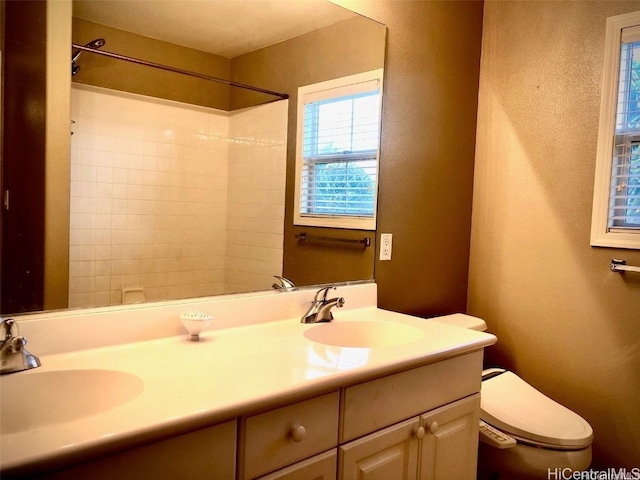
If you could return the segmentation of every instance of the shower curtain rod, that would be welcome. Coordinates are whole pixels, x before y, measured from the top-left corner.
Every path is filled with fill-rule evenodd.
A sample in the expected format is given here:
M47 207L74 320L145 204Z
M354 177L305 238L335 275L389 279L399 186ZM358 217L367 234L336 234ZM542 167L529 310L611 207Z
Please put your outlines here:
M72 43L72 48L105 56L137 64L151 67L175 73L178 73L202 79L225 84L232 86L246 89L278 97L282 99L288 99L290 95L277 92L219 78L182 69L134 58L111 52L96 49L85 46Z

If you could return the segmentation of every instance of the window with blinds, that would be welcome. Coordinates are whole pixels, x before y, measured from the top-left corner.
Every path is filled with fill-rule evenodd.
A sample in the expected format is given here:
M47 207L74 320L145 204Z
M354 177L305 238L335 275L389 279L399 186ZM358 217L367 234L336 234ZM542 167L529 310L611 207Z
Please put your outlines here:
M640 12L607 18L605 58L596 168L596 179L594 191L594 205L592 217L591 245L626 248L640 248Z
M377 70L300 88L298 98L298 133L296 185L296 224L345 228L375 229L382 83L382 70Z
M620 56L618 96L616 115L616 122L609 205L610 210L609 219L609 228L640 229L640 27L623 29Z

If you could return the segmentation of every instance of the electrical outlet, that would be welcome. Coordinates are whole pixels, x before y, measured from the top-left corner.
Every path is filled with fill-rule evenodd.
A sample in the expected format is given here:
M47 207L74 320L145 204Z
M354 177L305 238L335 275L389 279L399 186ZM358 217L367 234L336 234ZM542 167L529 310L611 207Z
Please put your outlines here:
M392 234L388 233L384 233L386 234L381 234L380 239L380 260L382 261L387 260L391 260L392 250Z

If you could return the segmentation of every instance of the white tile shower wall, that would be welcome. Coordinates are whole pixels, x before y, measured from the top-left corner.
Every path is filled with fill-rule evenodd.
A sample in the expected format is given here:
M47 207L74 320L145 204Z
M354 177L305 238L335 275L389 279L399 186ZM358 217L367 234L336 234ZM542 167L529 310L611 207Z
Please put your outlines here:
M227 256L225 282L226 292L262 290L270 288L274 281L273 275L282 275L283 253L284 199L286 171L286 146L288 101L281 101L257 107L249 108L234 112L230 116L229 172L228 181Z
M284 175L287 102L244 110L231 116L226 112L75 84L72 89L72 127L71 180L70 308L122 304L124 289L142 289L147 301L210 295L231 291L270 288L272 275L282 273L282 220L284 209ZM229 163L240 165L249 159L244 172L230 171ZM229 136L230 123L235 125L233 138ZM231 181L239 191L228 191ZM265 161L258 160L257 153L265 154ZM279 194L274 191L277 184L283 189ZM233 227L227 236L227 221ZM257 171L263 172L263 178L257 178ZM246 129L253 121L253 131Z
M121 304L123 300L123 289L143 289L147 301L222 293L224 280L228 137L228 113L102 89L75 86L72 90L72 129L70 279L70 307L80 307Z
M71 222L69 300L70 308L122 304L124 289L143 289L146 300L174 299L217 294L226 291L225 281L229 138L229 113L92 87L74 85L72 89L72 117L74 121L71 154Z

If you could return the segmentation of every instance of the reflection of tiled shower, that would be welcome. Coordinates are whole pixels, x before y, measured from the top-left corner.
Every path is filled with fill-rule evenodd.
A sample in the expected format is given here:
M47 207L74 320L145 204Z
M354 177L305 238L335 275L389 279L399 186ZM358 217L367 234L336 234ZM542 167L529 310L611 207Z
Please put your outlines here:
M281 274L286 150L287 102L277 102L231 113L76 84L71 91L73 128L71 160L70 307L120 304L127 295L133 301L171 299L268 288L273 284L272 275Z

